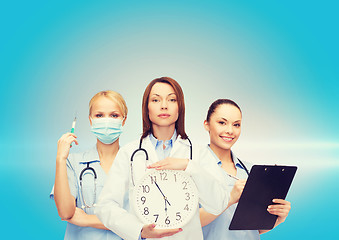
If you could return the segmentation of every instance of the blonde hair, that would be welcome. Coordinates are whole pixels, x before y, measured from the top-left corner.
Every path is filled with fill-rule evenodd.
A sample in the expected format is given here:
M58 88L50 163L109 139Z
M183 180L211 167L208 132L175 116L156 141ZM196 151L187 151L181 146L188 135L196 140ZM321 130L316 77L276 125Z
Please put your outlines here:
M126 118L128 111L128 109L125 101L123 97L117 92L111 90L107 90L105 91L101 91L94 95L90 101L89 104L89 115L91 115L92 106L97 99L102 96L106 97L111 100L115 102L118 106L124 117L125 118Z

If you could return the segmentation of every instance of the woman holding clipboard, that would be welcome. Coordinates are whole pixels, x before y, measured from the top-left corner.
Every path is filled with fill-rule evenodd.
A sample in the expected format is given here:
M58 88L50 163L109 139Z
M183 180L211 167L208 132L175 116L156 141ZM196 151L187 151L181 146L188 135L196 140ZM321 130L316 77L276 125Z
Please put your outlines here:
M234 101L227 99L219 99L212 103L208 111L206 120L204 122L205 129L209 132L210 138L210 144L203 150L204 159L208 159L211 168L215 168L215 176L230 193L230 200L227 208L223 213L217 216L208 213L202 208L200 208L200 218L203 229L204 240L221 239L260 239L259 235L270 230L229 230L228 228L234 213L241 194L243 190L250 170L253 165L241 161L232 153L231 148L239 138L241 131L241 127L242 113L240 108ZM268 207L267 211L271 214L278 216L274 227L284 222L291 208L290 202L282 199L273 199L273 204Z

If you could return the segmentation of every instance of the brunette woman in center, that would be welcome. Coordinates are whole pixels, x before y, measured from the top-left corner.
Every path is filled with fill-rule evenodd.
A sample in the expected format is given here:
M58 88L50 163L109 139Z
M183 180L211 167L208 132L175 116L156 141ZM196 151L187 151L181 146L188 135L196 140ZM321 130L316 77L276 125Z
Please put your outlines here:
M137 217L133 209L128 205L123 205L123 200L127 198L131 201L133 193L134 182L136 182L145 174L145 170L152 167L160 169L155 163L160 162L166 164L168 168L186 171L191 177L197 186L199 193L199 202L204 208L208 212L216 215L221 213L226 206L229 199L223 196L227 195L220 185L211 174L207 174L203 168L194 157L190 161L190 144L185 129L185 108L183 91L180 86L174 79L167 77L162 77L153 80L149 83L144 92L142 103L143 133L141 138L130 143L120 149L112 167L109 173L108 179L101 193L96 209L96 214L105 226L117 234L124 239L129 240L170 237L170 239L195 240L203 240L203 235L199 215L199 209L198 205L193 217L186 225L181 228L175 229L157 229L154 223L144 225ZM139 148L140 140L143 148L148 152L149 160L145 163L145 155L142 153L134 155L133 166L133 176L131 173L131 167L130 160L134 151Z

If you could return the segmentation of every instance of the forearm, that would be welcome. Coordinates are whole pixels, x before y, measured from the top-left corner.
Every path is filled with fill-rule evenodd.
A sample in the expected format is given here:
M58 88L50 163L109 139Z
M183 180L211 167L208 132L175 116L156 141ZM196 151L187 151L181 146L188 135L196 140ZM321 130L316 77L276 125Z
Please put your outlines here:
M207 212L202 208L199 209L200 217L201 227L203 227L207 225L213 221L218 217L218 215L214 215Z
M96 215L90 215L85 213L82 209L78 208L76 208L76 210L73 216L68 222L81 227L89 227L101 229L108 230L108 228L106 228L98 218Z
M59 215L60 216L62 220L67 220L71 218L74 214L76 206L74 197L71 195L68 180L67 173L66 160L57 157L56 166L55 184L54 187L54 198Z
M88 226L91 227L100 229L109 230L109 229L105 227L101 221L100 221L96 215L88 215Z

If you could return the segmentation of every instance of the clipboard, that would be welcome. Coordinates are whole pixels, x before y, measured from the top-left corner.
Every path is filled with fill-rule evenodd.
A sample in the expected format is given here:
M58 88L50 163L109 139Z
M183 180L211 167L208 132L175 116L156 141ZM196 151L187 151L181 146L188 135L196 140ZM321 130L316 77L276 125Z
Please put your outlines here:
M230 224L229 230L269 230L273 228L278 216L270 214L267 210L268 206L273 204L272 199L285 199L296 172L297 168L296 166L259 165L254 165L251 169L250 173Z

